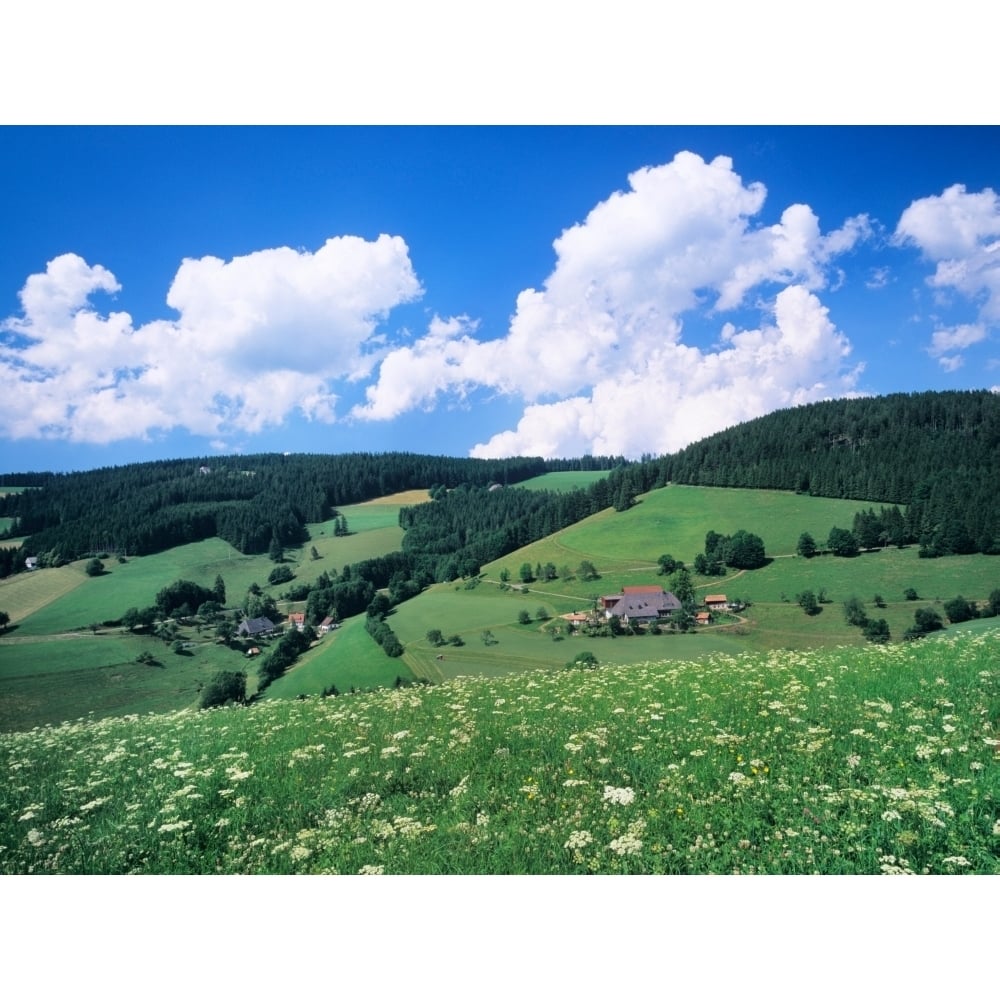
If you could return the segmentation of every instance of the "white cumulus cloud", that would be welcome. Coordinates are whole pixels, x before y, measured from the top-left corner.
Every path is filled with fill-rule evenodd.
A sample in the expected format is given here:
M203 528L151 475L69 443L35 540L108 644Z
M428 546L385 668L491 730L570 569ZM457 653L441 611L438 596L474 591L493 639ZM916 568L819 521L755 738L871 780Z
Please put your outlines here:
M966 348L987 338L991 329L1000 324L1000 197L991 189L970 193L960 183L947 188L942 194L915 200L901 215L894 237L896 244L916 246L936 268L927 283L936 290L953 291L978 308L978 322L935 332L929 350L947 370L953 371L963 363L962 355L945 353Z
M371 242L350 235L331 239L315 252L280 248L263 250L226 261L211 256L181 263L166 299L179 316L135 327L128 312L101 313L91 300L98 294L122 291L112 272L69 252L49 262L44 273L29 276L20 294L22 314L0 323L0 415L8 437L51 437L102 443L178 427L210 437L256 432L281 422L294 410L313 420L333 421L337 397L330 383L369 372L375 359L367 352L376 337L378 325L392 308L422 294L403 239L384 235Z
M360 419L390 419L412 408L433 406L445 393L464 398L477 387L519 397L527 406L518 426L474 447L472 455L618 453L631 455L677 448L711 431L780 406L850 392L858 374L844 365L850 344L833 326L816 294L828 285L829 263L872 233L868 218L859 215L826 235L808 205L790 205L773 226L756 224L767 194L761 183L744 184L727 156L708 161L684 151L667 164L639 169L629 176L629 190L613 194L555 240L556 266L540 288L521 291L507 334L492 340L479 339L468 321L452 321L384 357L365 401L351 412ZM685 342L685 319L690 315L717 324L720 343L709 350ZM759 328L739 330L721 318L724 313L749 307L763 317Z

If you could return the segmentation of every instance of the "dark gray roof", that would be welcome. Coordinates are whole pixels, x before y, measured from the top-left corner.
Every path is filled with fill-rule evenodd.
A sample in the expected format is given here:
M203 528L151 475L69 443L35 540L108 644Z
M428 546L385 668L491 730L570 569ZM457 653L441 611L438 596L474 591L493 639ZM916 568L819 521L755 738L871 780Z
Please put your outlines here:
M276 626L269 618L261 617L262 618L249 619L242 622L238 629L238 634L252 636L275 630Z
M681 608L681 602L670 592L658 593L623 594L616 603L607 608L607 611L622 618L637 619L651 619L667 615L673 611Z

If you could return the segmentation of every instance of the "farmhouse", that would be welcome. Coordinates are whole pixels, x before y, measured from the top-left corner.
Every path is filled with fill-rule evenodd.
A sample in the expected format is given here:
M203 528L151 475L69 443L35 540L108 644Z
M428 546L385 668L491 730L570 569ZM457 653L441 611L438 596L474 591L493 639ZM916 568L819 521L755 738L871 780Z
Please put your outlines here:
M619 594L603 596L600 601L606 619L616 615L625 624L651 623L681 608L681 604L674 594L664 591L659 585L624 587Z
M239 626L237 631L238 635L248 637L254 637L264 635L269 635L274 632L276 626L268 617L257 618L244 620Z
M333 617L328 615L319 623L318 630L319 634L326 634L333 629L339 628L339 624L334 621Z
M293 612L288 615L288 622L290 627L294 627L300 632L304 630L305 626L305 612Z
M727 597L723 594L706 595L704 602L706 607L712 610L725 610L727 606Z

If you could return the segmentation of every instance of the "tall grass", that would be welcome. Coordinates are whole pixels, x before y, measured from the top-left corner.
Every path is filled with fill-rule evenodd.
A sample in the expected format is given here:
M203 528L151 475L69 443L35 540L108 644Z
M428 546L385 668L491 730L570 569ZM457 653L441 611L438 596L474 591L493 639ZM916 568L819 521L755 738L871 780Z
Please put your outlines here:
M1000 724L1000 633L995 628L891 647L713 656L697 664L661 663L459 680L431 688L404 688L370 694L71 724L0 736L5 779L0 794L0 872L413 873L1000 873L1000 773L996 759Z

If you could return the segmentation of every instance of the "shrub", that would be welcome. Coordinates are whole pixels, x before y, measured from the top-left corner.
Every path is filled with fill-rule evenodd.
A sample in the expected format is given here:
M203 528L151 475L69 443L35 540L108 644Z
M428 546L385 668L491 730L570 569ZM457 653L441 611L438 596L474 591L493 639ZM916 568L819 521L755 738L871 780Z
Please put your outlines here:
M821 609L819 602L815 594L812 590L805 590L797 596L797 602L807 615L814 616L820 613Z
M855 596L853 596L844 602L844 612L846 621L849 625L862 628L867 624L868 620L863 602Z
M269 574L268 579L268 583L272 585L278 585L289 582L294 578L294 574L292 570L288 565L282 564L274 568Z
M958 597L946 602L943 607L948 620L952 623L958 623L974 619L978 617L976 605L960 595Z
M202 691L199 707L205 709L231 703L244 704L246 697L246 676L245 672L221 671L214 675Z
M879 619L877 620L870 620L863 626L863 634L868 641L877 644L883 644L888 643L891 637L888 625L885 619Z

